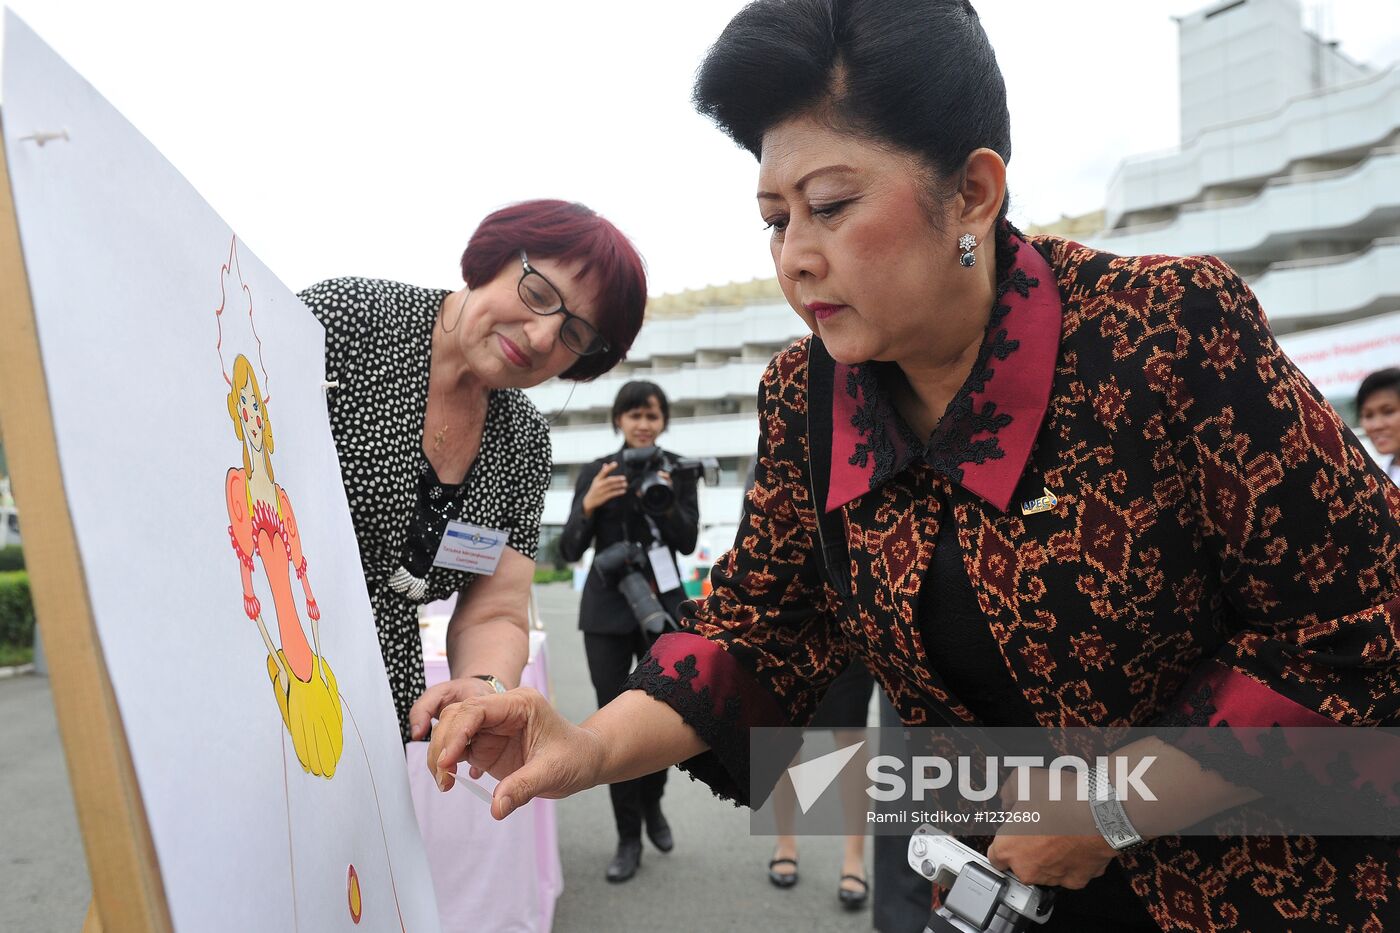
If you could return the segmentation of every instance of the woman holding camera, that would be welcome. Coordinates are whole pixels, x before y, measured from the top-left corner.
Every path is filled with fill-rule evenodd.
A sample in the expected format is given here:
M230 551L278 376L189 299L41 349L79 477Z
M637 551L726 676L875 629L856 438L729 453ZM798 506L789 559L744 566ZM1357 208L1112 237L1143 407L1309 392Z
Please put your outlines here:
M669 403L662 389L650 381L629 381L618 391L612 410L613 428L623 435L624 447L617 453L596 460L581 469L569 518L559 541L559 554L567 561L578 561L591 544L596 554L583 593L579 616L590 673L600 709L617 697L636 660L643 658L656 637L672 626L684 598L674 554L694 551L698 532L698 506L695 482L677 478L674 488L665 465L679 458L654 446L669 422ZM664 770L609 786L619 838L618 849L605 874L609 882L623 882L634 876L640 861L642 824L654 846L665 853L673 848L672 833L659 805L667 776ZM645 626L624 591L631 573L640 573L670 618L660 627L654 620Z

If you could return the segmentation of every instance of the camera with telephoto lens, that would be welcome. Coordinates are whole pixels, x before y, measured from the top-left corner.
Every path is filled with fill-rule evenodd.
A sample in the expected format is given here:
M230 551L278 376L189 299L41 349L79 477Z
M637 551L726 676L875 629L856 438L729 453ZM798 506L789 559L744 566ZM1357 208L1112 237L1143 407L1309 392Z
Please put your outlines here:
M636 495L644 512L653 516L663 515L673 507L676 499L674 483L678 481L694 482L702 477L709 486L718 483L718 463L715 458L671 459L657 446L642 448L626 448L621 452L620 465L622 473L628 480L628 492ZM662 472L669 473L669 478L662 476Z
M659 601L643 571L648 565L648 556L642 545L634 542L622 541L609 546L597 554L592 565L607 586L614 587L624 596L634 616L645 632L651 635L659 635L669 627L673 627L671 618Z

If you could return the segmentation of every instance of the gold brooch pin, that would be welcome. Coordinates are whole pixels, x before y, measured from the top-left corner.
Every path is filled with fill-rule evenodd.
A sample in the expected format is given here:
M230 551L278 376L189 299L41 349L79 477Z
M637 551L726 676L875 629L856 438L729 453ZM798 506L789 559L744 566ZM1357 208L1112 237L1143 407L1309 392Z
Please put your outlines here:
M1043 486L1044 496L1028 500L1022 503L1023 515L1027 516L1053 510L1058 502L1057 497Z

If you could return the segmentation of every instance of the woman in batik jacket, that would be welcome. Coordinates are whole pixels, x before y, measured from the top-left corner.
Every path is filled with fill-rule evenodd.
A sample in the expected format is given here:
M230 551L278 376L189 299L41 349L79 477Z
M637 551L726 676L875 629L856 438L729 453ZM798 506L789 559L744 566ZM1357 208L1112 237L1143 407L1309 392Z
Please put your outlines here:
M527 691L469 702L446 713L428 760L445 787L457 760L500 776L493 809L498 819L534 796L556 797L677 763L734 801L751 804L748 728L803 724L849 657L865 661L908 724L1077 725L1395 726L1400 720L1400 498L1343 423L1277 346L1252 292L1216 258L1117 257L1052 237L1022 237L1004 221L1009 128L1001 74L973 9L958 0L758 0L736 16L702 65L695 94L701 110L759 158L758 201L784 295L814 333L776 356L761 382L757 476L733 550L715 568L713 595L691 609L686 630L659 640L618 699L578 727L567 724ZM1178 780L1139 829L1147 844L1120 853L1096 834L1086 801L1079 835L997 835L988 858L1025 881L1068 888L1046 930L1357 930L1400 927L1400 852L1383 837L1181 836L1176 832L1257 796L1239 777L1172 759ZM1047 86L1041 102L1082 120L1084 91Z

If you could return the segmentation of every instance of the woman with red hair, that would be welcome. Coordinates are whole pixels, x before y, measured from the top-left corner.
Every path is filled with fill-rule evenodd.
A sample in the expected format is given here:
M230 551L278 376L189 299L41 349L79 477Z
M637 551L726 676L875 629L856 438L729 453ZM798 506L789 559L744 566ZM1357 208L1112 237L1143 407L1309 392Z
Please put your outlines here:
M537 199L503 208L485 218L470 239L460 263L464 286L454 291L359 278L334 279L314 285L299 295L325 326L329 415L403 740L424 739L433 717L448 703L515 687L528 657L527 606L551 457L547 423L521 391L555 376L583 382L603 375L625 356L642 323L646 294L645 272L638 251L616 227L582 204ZM448 629L447 646L452 679L426 692L417 614L420 604L459 595Z

